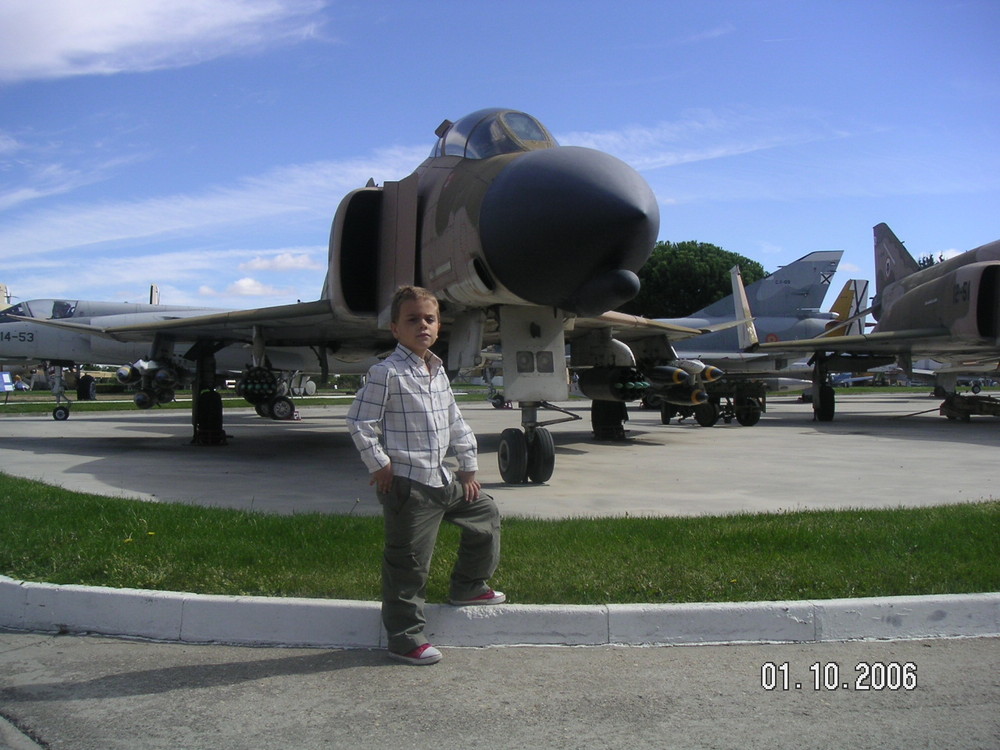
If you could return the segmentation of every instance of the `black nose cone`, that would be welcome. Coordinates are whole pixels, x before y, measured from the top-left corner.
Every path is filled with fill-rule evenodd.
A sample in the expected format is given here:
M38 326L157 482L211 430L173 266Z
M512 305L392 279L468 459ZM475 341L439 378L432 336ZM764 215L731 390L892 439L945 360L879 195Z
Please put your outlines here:
M552 306L583 315L597 314L614 308L633 298L639 292L638 270L649 257L659 229L659 213L656 199L645 180L627 164L603 152L577 147L560 147L530 152L518 157L498 175L484 197L480 215L480 231L484 255L497 279L518 296L535 304Z

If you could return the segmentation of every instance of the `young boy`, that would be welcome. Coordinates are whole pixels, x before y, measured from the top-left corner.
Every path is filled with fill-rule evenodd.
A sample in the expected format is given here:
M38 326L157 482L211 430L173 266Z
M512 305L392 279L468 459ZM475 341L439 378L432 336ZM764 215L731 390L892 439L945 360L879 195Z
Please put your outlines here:
M423 634L425 619L423 611L429 567L440 523L444 519L462 528L459 552L450 580L450 603L460 605L502 603L507 597L486 585L499 563L500 517L493 499L479 490L476 438L459 412L442 361L430 351L440 331L439 302L429 290L406 285L397 291L391 307L391 330L399 345L389 357L371 368L346 417L350 433L369 471L383 509L385 536L382 570L382 620L387 632L389 657L413 665L434 664L442 657ZM456 478L442 462L450 447L460 462Z

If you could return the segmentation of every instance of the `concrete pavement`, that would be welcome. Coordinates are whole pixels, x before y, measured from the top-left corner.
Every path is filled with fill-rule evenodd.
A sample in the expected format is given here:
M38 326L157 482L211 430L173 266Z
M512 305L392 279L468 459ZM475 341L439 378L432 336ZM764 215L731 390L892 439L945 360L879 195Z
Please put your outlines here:
M36 632L0 633L0 717L0 748L315 747L456 747L481 733L468 728L494 721L484 736L506 747L765 746L784 739L822 748L862 742L890 747L994 747L998 742L997 639L968 637L1000 634L998 595L716 605L455 608L433 606L429 628L436 643L447 647L443 664L420 671L384 660L376 603L281 600L51 586L0 579L0 626ZM808 406L776 398L758 426L661 424L656 413L631 410L630 442L594 444L586 421L554 426L557 473L545 486L502 486L495 463L496 435L519 417L478 403L462 406L481 442L481 479L508 516L680 515L973 501L996 496L993 470L1000 433L992 417L957 425L926 411L937 401L894 395L841 398L835 423L814 423ZM345 407L303 407L301 422L269 423L241 409L227 412L228 447L189 447L189 416L182 412L79 414L60 424L45 416L0 417L0 463L5 471L77 490L120 496L278 512L378 513L365 475L342 426ZM854 690L858 663L875 665L881 676L917 664L919 689ZM495 644L696 644L783 640L783 645L573 648L546 646L494 648ZM160 643L43 635L59 629L180 641ZM320 651L234 648L205 642L355 647ZM832 662L850 688L813 687L813 677L828 674ZM774 664L767 676L791 674L790 689L763 690L763 665Z
M532 748L700 748L845 747L985 749L1000 746L1000 639L978 639L642 648L598 647L450 648L439 665L417 668L398 664L371 650L258 649L0 632L0 715L0 748L91 750L280 750L413 748L443 750L473 747Z
M551 427L557 453L555 475L546 485L509 486L502 483L495 458L500 431L519 423L518 411L496 410L484 402L461 405L480 442L480 479L505 514L541 517L636 515L687 515L777 511L810 508L881 507L966 502L998 496L994 467L1000 440L1000 419L975 416L969 424L951 422L936 414L938 399L889 394L839 397L835 422L812 422L810 407L790 397L772 398L762 421L750 429L735 423L702 429L691 421L661 425L657 411L630 409L630 441L595 443L590 437L589 412L581 401L567 404L584 419ZM311 512L377 514L381 512L344 425L347 406L301 407L302 421L278 422L258 418L251 409L229 409L224 420L230 444L218 447L190 447L190 415L180 410L74 414L67 422L55 422L48 414L0 416L0 464L6 472L81 491L116 496L283 513Z
M585 421L554 426L558 468L548 485L508 486L500 482L495 460L496 436L518 413L470 403L463 408L482 443L480 476L506 516L637 515L774 511L800 508L869 507L973 501L993 497L995 456L1000 434L995 417L955 424L928 412L929 399L890 394L841 398L835 423L813 423L809 408L790 398L774 400L758 426L661 424L657 413L632 409L627 443L594 443ZM37 416L1 419L0 460L7 471L80 491L271 512L376 513L379 509L343 424L346 405L303 409L303 420L278 424L237 409L228 415L229 446L191 447L186 413L171 411L82 414L64 423ZM494 608L457 609L433 603L428 609L428 634L441 646L659 644L742 642L818 642L857 638L957 637L1000 634L1000 593L978 595L720 604L553 606L505 605ZM217 596L27 583L0 576L0 627L47 632L93 633L185 642L332 647L383 647L377 602Z

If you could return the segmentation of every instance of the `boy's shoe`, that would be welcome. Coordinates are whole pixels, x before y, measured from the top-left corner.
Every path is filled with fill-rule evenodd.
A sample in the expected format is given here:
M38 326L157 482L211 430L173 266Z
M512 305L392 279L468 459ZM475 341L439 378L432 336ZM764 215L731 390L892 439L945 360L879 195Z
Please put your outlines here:
M389 657L395 660L412 665L429 665L439 662L442 658L441 652L430 644L426 643L405 654L401 654L389 651Z
M451 599L450 603L455 606L486 605L500 604L506 601L506 597L503 592L495 591L491 588L487 592L471 599L461 600Z

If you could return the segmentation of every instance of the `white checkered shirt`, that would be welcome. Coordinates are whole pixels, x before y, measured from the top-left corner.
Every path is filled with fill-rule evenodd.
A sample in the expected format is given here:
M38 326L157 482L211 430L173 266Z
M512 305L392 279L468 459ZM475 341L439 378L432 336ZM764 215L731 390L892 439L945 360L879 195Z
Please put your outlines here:
M377 471L392 462L394 474L433 487L445 486L453 479L443 461L449 449L453 449L462 471L477 471L477 439L459 411L441 359L432 353L427 354L429 367L414 353L400 344L392 354L369 370L366 383L357 394L346 419L353 440L369 472Z

